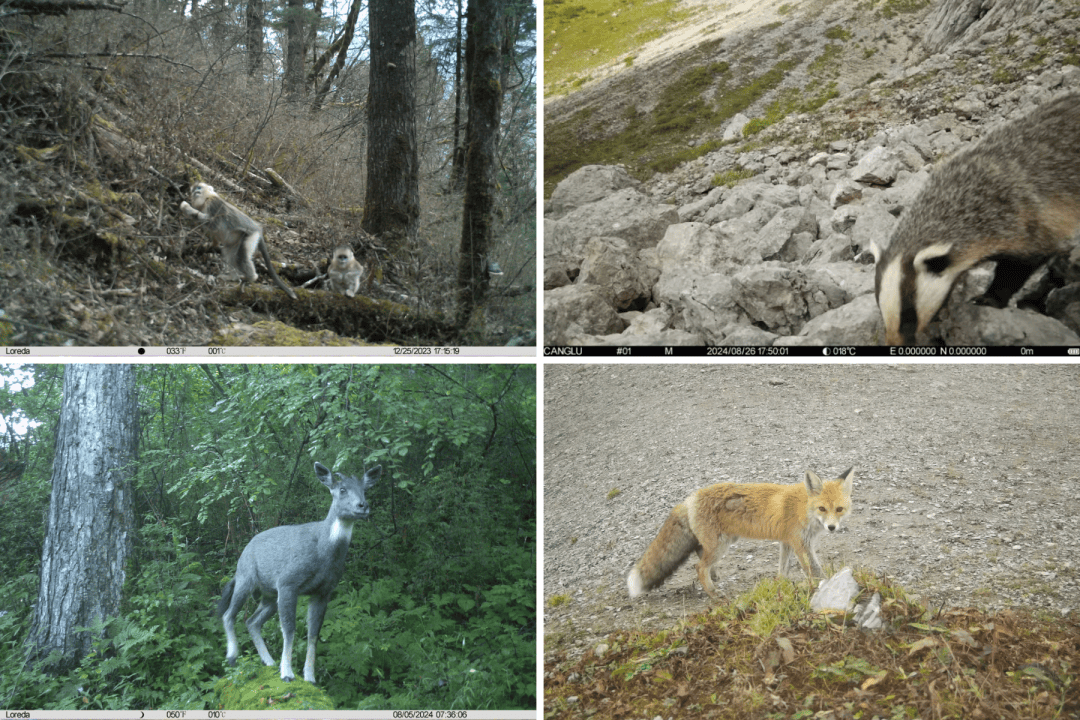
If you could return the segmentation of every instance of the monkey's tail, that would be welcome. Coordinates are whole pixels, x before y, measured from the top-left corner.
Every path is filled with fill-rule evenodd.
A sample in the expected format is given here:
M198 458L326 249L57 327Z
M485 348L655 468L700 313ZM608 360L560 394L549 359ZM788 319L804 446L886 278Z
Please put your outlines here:
M265 241L260 238L259 247L261 251L263 259L273 280L277 286L285 292L294 300L298 299L293 289L283 282L278 276L273 266Z
M655 538L635 565L628 578L628 590L632 598L647 590L657 587L694 551L701 546L690 527L686 503L675 506Z

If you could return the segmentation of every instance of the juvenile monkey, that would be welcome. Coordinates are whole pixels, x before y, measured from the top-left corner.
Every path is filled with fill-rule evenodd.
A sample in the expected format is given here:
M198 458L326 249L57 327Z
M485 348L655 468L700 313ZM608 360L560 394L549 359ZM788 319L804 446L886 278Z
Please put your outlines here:
M359 290L360 284L366 273L365 267L355 259L353 252L349 247L345 245L334 248L333 257L328 270L331 291L345 293L350 298L354 297Z
M220 247L225 265L232 268L241 275L241 287L247 282L254 282L257 277L253 257L257 249L261 251L263 259L274 282L293 299L297 299L296 293L277 276L266 245L262 226L237 208L220 197L211 186L205 183L197 183L192 189L191 204L183 200L180 207L182 211L206 224L206 230Z

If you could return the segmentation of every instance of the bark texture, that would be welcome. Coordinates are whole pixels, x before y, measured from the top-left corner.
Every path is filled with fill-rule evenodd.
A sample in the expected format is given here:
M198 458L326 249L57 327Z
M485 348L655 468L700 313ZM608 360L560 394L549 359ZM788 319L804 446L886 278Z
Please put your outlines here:
M89 626L95 621L119 614L126 561L131 549L132 509L130 479L137 456L137 410L134 368L130 365L108 364L71 364L65 370L62 407L52 474L52 488L41 565L41 579L35 615L27 641L32 659L41 658L56 650L63 655L57 666L60 673L75 667L91 648L92 638L89 631L75 632L77 626Z
M415 120L415 47L416 24L413 0L372 0L369 10L371 57L368 110L367 178L365 204L362 225L364 230L379 237L393 252L415 236L419 213L419 172Z
M493 228L502 92L500 81L501 65L501 9L498 0L469 0L465 66L467 74L468 102L468 123L466 133L466 179L462 236L457 282L458 299L457 328L463 330L485 294L489 283L487 263Z

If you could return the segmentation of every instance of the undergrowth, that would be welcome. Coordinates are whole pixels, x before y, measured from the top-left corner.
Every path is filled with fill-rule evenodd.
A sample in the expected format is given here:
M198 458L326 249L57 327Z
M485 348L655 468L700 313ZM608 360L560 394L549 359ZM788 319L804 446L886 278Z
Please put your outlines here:
M534 557L528 552L504 549L503 582L467 585L435 594L422 604L402 592L406 573L369 582L360 577L341 584L335 592L321 632L317 658L317 684L333 698L338 709L500 709L533 707L535 700L535 610ZM211 690L224 669L224 634L219 621L206 611L208 598L216 594L216 585L189 551L177 546L175 558L151 563L129 585L124 615L87 627L97 639L92 653L70 674L55 676L43 670L45 662L24 666L21 639L26 636L37 591L36 575L25 575L9 585L0 603L11 610L0 615L0 705L11 708L110 710L141 708L207 709L215 696ZM306 600L299 602L294 660L302 662L306 632ZM276 616L263 631L272 656L280 658L281 642ZM242 656L259 661L241 623L237 623ZM257 605L250 599L245 609L249 615Z

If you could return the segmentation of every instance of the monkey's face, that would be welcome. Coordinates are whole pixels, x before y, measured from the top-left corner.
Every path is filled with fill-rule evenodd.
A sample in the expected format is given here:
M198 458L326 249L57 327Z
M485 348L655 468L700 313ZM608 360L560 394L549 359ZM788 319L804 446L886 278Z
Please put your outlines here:
M205 183L199 182L192 189L191 202L192 206L201 211L212 196L216 194L213 187Z
M333 263L340 269L343 270L347 268L351 260L353 260L353 253L347 249L340 248L335 251Z

